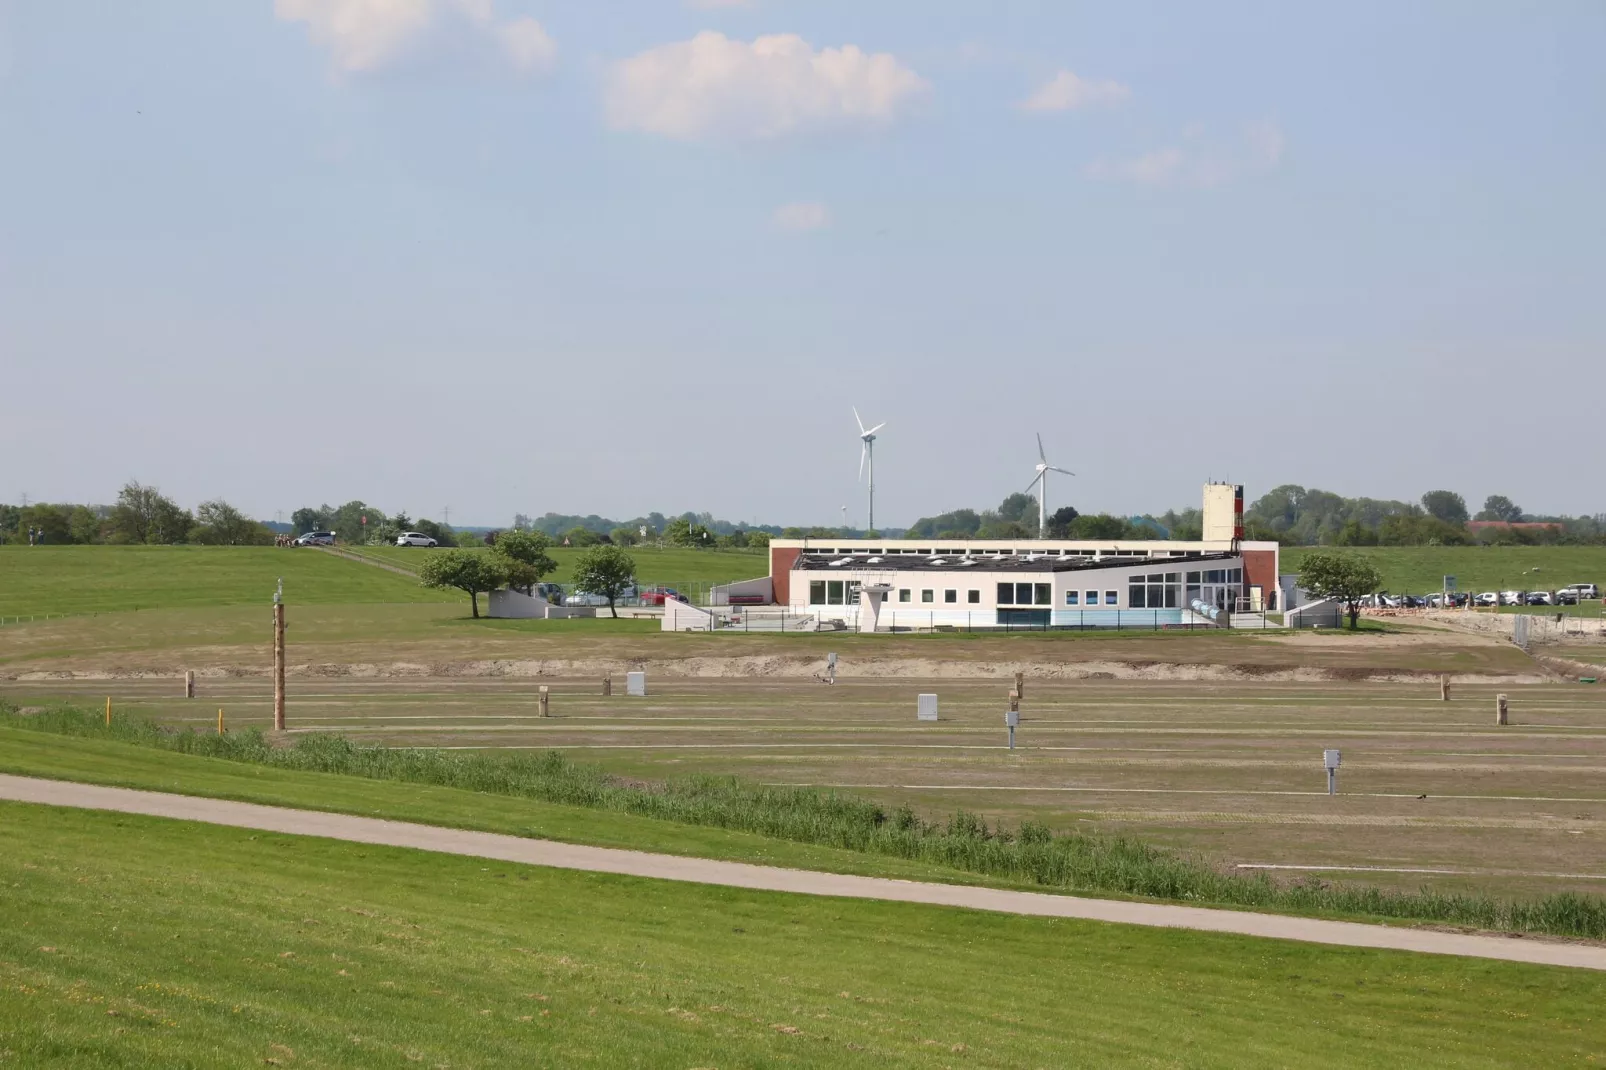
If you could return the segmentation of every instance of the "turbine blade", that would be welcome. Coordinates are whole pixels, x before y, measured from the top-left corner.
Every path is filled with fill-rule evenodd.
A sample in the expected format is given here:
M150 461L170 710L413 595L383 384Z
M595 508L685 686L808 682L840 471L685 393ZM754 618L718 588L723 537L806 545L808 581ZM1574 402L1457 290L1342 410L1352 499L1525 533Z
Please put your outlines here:
M874 434L882 428L886 426L886 422L876 425L863 433L867 435Z
M1043 445L1040 432L1036 435L1039 448L1040 460L1046 464L1046 454Z
M858 480L862 480L864 477L865 464L869 449L868 443L864 443L861 452L861 456L859 468Z
M1039 483L1043 481L1044 475L1041 471L1035 477L1021 493L1030 493Z
M862 435L866 433L862 420L860 417L855 406L855 407L852 407L856 422Z
M1074 476L1077 473L1054 466L1048 466L1048 470Z

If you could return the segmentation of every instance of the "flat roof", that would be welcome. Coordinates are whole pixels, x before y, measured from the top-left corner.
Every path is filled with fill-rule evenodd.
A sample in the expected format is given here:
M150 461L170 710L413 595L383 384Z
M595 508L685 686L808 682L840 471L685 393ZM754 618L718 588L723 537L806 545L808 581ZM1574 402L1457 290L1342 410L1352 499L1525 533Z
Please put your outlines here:
M794 571L838 572L842 571L947 572L959 570L974 571L978 573L1015 572L1053 573L1151 567L1174 571L1204 563L1234 561L1241 561L1241 555L1230 553L1205 553L1183 557L1139 558L1132 557L1100 559L1046 555L1036 557L999 555L982 557L946 556L918 557L907 555L845 555L836 558L800 557L793 567Z
M950 553L967 551L999 555L1030 553L1089 552L1198 553L1229 553L1234 551L1231 541L1211 540L1173 540L1169 539L1135 540L987 539L959 537L875 538L848 538L827 535L809 538L772 538L769 545L776 548L799 549L809 553L907 553L915 550L923 554ZM1275 551L1280 544L1272 541L1239 541L1238 550Z

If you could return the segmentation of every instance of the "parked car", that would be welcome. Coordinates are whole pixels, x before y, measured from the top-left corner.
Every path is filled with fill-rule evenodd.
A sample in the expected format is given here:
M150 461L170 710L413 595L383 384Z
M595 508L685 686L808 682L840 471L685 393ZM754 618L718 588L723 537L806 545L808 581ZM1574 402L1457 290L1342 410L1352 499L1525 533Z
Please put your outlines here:
M1525 604L1524 592L1513 590L1506 590L1499 593L1499 604L1506 606L1516 606Z
M1581 599L1577 591L1569 588L1564 588L1556 592L1556 605L1578 605Z
M1494 607L1501 605L1501 598L1499 593L1495 592L1484 592L1477 595L1475 605L1486 607Z
M563 605L571 607L605 607L609 605L609 600L606 595L577 590L567 595L563 600ZM632 586L624 589L615 601L615 605L633 597L636 593L636 588Z
M673 600L685 603L690 600L675 589L666 587L650 587L642 590L639 595L640 604L648 606L662 606L667 601Z
M403 532L396 537L395 545L399 547L438 547L438 541L421 532Z
M1571 592L1579 599L1600 599L1599 587L1594 583L1576 583L1567 585L1562 591Z
M1526 604L1530 606L1543 606L1552 604L1551 598L1548 592L1540 591L1536 591L1527 593Z
M294 540L294 545L301 546L335 545L335 534L330 531L311 531L300 536Z

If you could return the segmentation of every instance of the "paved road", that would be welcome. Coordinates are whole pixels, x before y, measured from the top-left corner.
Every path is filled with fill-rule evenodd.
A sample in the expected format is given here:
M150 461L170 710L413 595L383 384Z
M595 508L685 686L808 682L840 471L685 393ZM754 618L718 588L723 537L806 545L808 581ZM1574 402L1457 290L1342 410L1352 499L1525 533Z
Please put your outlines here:
M424 850L510 862L762 890L928 904L1011 913L1218 932L1354 947L1400 950L1606 970L1606 947L1501 937L1467 935L1275 915L843 875L577 845L361 817L32 778L0 775L0 799L131 813L267 831Z

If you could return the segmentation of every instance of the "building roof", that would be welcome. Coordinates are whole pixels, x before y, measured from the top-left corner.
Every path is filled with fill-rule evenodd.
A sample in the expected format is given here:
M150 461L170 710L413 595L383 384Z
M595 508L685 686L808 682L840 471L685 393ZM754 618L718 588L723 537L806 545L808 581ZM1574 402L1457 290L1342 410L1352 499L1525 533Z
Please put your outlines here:
M903 572L914 571L950 572L962 569L982 573L1009 572L1052 573L1130 568L1161 568L1176 571L1210 562L1241 561L1241 555L1229 553L1205 553L1183 557L1158 557L1154 558L1112 557L1098 559L1052 555L1023 555L921 557L907 554L881 555L854 554L831 558L803 556L794 564L794 570L829 572L854 571Z

